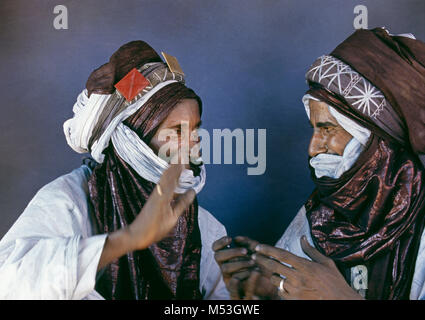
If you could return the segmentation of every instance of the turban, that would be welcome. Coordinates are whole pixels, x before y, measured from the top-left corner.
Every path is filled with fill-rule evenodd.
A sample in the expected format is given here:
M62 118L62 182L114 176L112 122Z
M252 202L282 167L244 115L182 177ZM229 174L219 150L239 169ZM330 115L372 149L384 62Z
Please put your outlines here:
M132 223L143 207L168 164L157 156L149 146L150 140L160 125L182 99L196 99L201 112L202 104L200 98L190 89L185 86L183 75L171 71L154 50L144 41L133 41L122 46L113 54L108 62L92 72L83 91L79 96L73 108L74 117L64 123L64 130L68 144L77 152L89 152L96 162L88 182L89 198L94 226L97 233L109 233L127 226ZM200 299L199 278L201 247L201 239L198 221L198 207L196 198L178 220L177 224L169 236L145 249L131 252L113 262L104 269L96 283L96 290L107 299ZM191 170L187 169L182 173L176 192L181 193L193 187L198 194L205 182L205 166L191 164ZM126 79L130 81L124 88L120 86ZM133 87L144 84L137 90Z
M406 147L418 156L425 165L425 43L405 35L391 36L388 31L382 28L372 30L359 30L343 42L329 55L322 56L313 63L306 75L307 81L313 87L318 84L324 90L333 93L336 99L344 101L347 107L339 110L342 114L347 115L363 126L371 129L384 138L392 140Z
M172 84L180 83L184 84L184 79L182 75L170 71L157 55L156 56L151 51L141 47L138 42L130 42L119 49L111 58L109 62L93 72L87 82L86 87L79 95L73 109L74 117L64 122L64 132L68 143L76 152L83 153L90 152L92 157L100 164L104 161L104 151L112 141L115 150L120 156L125 161L141 176L153 183L157 183L164 171L168 168L168 164L154 153L151 149L136 133L123 123L128 118L139 110L146 109L145 103L160 90ZM150 83L142 92L129 102L113 86L130 71L135 65ZM198 177L194 177L191 170L184 170L180 178L180 185L176 188L176 193L182 193L192 187L198 194L204 185L206 176L205 167L200 166L201 173ZM139 58L146 56L146 60Z
M310 166L316 188L305 205L313 241L321 252L334 260L348 282L352 266L363 265L367 266L369 279L366 299L408 299L424 223L425 209L425 173L423 164L425 151L425 47L424 43L411 37L390 35L385 29L378 28L371 30L358 30L328 55L320 56L306 72L306 79L310 88L307 93L313 97L328 104L339 123L359 141L366 137L363 133L369 131L370 135L363 141L364 148L351 168L336 179L325 177L317 178Z

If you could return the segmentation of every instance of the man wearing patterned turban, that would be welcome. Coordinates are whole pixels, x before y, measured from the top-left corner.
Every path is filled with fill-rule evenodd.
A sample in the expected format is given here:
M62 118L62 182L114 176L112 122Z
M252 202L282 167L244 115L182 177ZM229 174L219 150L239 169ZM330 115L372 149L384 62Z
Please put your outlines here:
M208 212L198 205L196 196L205 184L206 174L202 161L183 162L183 136L181 130L185 123L192 133L199 128L202 109L201 99L184 84L184 75L174 57L164 54L167 65L149 45L142 41L134 41L121 46L111 57L109 62L92 72L73 109L75 116L64 123L64 131L68 144L78 153L90 153L91 158L80 167L44 186L31 201L25 210L0 243L0 298L35 299L226 299L228 295L211 248L213 241L226 234L224 227ZM167 143L172 146L168 155L181 164L172 164L160 150ZM173 130L175 137L171 139L161 139L162 130ZM196 147L196 138L189 147Z
M425 44L409 34L394 36L381 27L373 30L358 30L331 53L316 60L306 73L307 82L310 88L302 100L313 129L309 150L309 165L316 188L274 248L243 237L235 238L236 248L225 249L232 239L225 237L214 244L217 260L221 264L225 280L233 297L251 298L255 296L270 298L301 299L425 299L425 239L424 230L425 206ZM257 263L252 269L247 264L249 258Z

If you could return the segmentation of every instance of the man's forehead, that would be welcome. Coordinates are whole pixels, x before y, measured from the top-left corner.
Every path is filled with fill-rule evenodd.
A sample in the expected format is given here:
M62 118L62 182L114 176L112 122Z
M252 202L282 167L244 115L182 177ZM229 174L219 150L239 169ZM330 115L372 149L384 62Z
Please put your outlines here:
M310 114L310 119L311 123L325 122L329 122L338 125L338 124L337 120L333 117L329 110L327 103L311 99L309 100Z
M318 101L313 99L309 99L309 102L310 110L314 109L317 113L317 111L323 112L325 111L329 112L328 106L327 103L320 101Z

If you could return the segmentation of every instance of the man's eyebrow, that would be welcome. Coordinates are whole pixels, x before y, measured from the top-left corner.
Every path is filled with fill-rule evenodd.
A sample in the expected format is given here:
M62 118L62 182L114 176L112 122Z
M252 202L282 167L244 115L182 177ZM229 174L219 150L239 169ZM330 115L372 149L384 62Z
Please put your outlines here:
M180 129L181 128L181 124L179 123L169 126L167 126L167 129Z
M334 123L326 121L327 122L318 122L316 123L316 127L337 127L338 125Z
M182 123L183 122L175 122L171 123L168 127L167 125L167 128L172 129L177 129L181 127ZM200 120L196 125L195 127L200 127L202 124L202 120Z

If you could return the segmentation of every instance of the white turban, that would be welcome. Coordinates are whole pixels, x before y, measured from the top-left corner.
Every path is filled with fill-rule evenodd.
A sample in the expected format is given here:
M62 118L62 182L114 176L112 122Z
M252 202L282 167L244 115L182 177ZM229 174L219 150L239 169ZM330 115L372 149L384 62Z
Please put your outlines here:
M104 156L103 152L107 147L111 140L115 150L122 159L127 163L142 177L147 180L157 184L162 174L169 166L167 162L156 155L152 149L132 130L122 122L142 107L149 99L153 95L164 87L172 83L177 82L176 80L168 80L160 83L153 88L144 95L115 116L110 122L100 137L94 141L91 147L91 156L99 163L104 162ZM71 148L79 153L85 153L90 152L89 142L103 109L112 95L110 94L100 94L92 93L89 99L86 88L79 95L73 108L74 116L65 122L63 126L66 139ZM174 192L178 193L183 193L189 189L194 189L197 194L202 190L206 180L206 173L204 165L202 165L200 175L195 177L192 171L185 169L180 176L179 185Z

